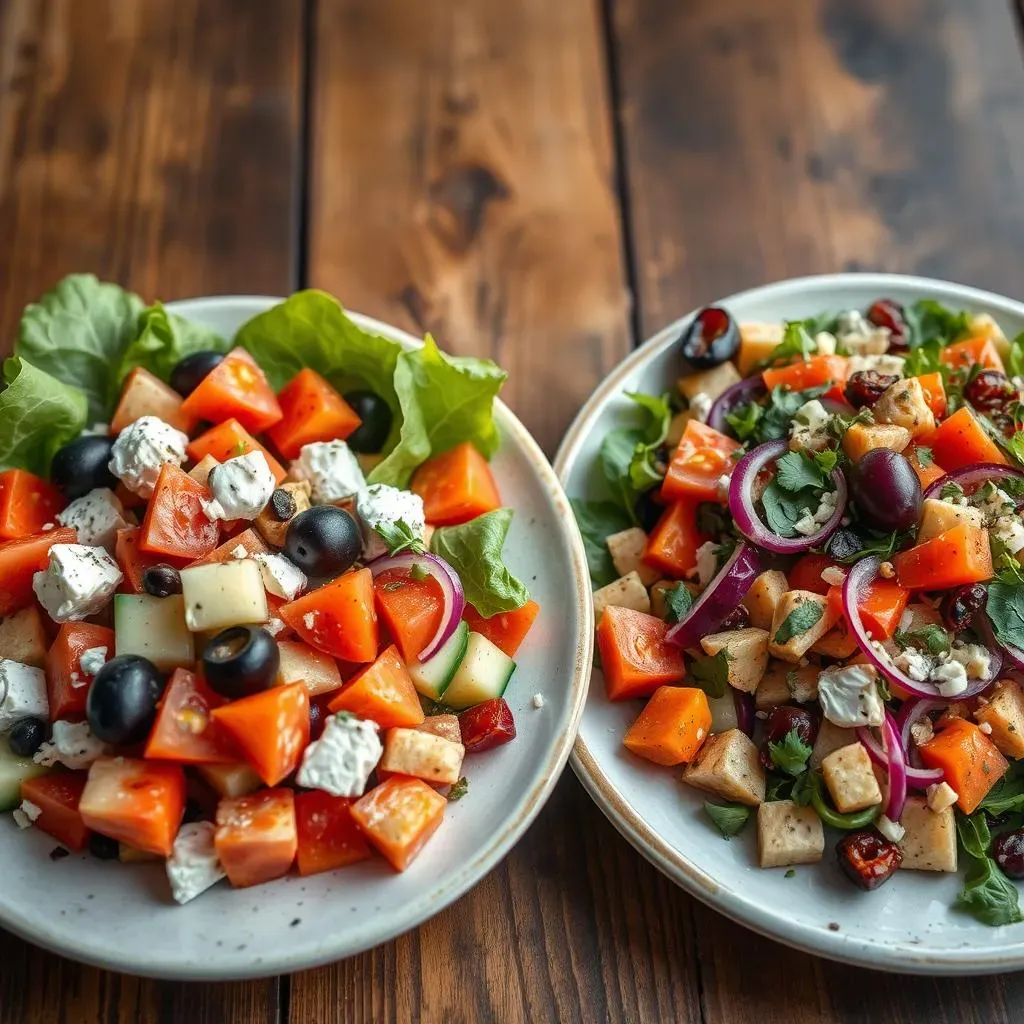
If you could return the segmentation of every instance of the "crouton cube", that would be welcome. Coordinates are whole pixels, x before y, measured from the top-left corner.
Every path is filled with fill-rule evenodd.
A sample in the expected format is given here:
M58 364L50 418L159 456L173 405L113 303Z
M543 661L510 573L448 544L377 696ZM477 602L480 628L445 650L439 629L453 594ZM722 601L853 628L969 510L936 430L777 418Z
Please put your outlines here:
M622 607L649 614L651 608L649 595L638 574L634 571L594 592L593 598L595 625L599 622L605 608L609 606Z
M453 714L440 714L426 717L417 728L421 731L433 734L458 744L462 743L461 731L458 716Z
M759 864L761 868L780 867L798 864L816 863L821 859L824 849L824 834L821 821L812 807L802 807L790 799L762 803L758 809L757 821Z
M917 537L918 544L934 538L955 527L964 524L979 528L984 526L984 516L980 509L969 506L961 506L937 499L929 498L924 500L922 508L922 516Z
M821 767L825 783L836 807L842 813L851 813L882 803L882 794L872 768L872 763L864 746L858 741L831 752L822 762Z
M701 639L701 646L705 653L712 656L725 650L728 663L728 682L734 689L753 694L763 676L768 662L768 634L765 630L748 627L741 629L712 634Z
M929 809L935 813L939 813L948 808L952 808L959 798L959 794L945 781L927 786L926 794L926 802Z
M697 395L702 393L708 396L712 401L716 399L727 389L742 380L732 362L727 361L715 367L700 372L692 373L680 378L676 384L681 394L691 401Z
M909 431L912 437L919 437L934 431L936 425L934 414L931 410L919 379L912 377L897 382L890 386L872 408L873 415L877 424L892 424L904 427Z
M786 593L777 605L770 630L769 652L774 656L788 662L796 663L801 660L814 643L823 637L837 622L840 612L828 602L825 596L802 590L791 590ZM819 610L815 619L811 606Z
M980 706L974 713L975 720L979 723L987 723L991 729L989 737L1002 754L1017 759L1024 757L1024 690L1019 683L1009 679L998 680L987 703Z
M870 424L854 423L846 431L843 437L843 450L853 462L859 462L869 451L879 448L887 448L901 453L911 442L911 432L901 425L881 423Z
M757 577L741 603L747 609L752 626L766 630L770 629L776 607L789 588L785 574L777 570L770 570L762 573Z
M660 574L657 570L645 564L641 559L648 540L647 534L638 527L632 527L626 530L613 534L606 539L606 544L616 570L623 578L632 572L636 572L644 586L648 587L658 579Z
M0 618L0 658L39 668L44 668L47 652L48 643L39 610L34 604L9 615Z
M419 778L433 784L453 784L459 780L465 750L464 746L438 735L413 728L395 727L386 731L383 754L378 767L384 771Z
M811 768L818 768L831 753L856 741L856 729L836 726L827 719L822 718L809 762Z
M739 373L742 377L749 376L754 370L757 364L769 358L777 346L782 343L784 336L784 325L780 323L751 323L739 324L740 347L737 359Z
M287 519L281 521L275 513L271 503L255 518L254 525L258 531L268 543L277 547L284 546L286 532L293 517L311 508L311 484L306 480L295 482L284 482L278 488L289 493L295 502L295 513Z
M765 799L765 774L759 762L757 747L747 735L738 729L732 729L725 732L709 736L691 764L685 769L682 778L686 783L727 800L757 806Z
M789 663L772 660L755 692L755 702L757 710L767 710L780 705L792 703L806 703L816 699L817 695L819 670L816 666L794 667Z
M954 813L951 806L937 813L928 808L925 797L909 796L906 801L901 820L905 833L899 845L903 858L901 867L905 869L950 872L957 871L957 842Z

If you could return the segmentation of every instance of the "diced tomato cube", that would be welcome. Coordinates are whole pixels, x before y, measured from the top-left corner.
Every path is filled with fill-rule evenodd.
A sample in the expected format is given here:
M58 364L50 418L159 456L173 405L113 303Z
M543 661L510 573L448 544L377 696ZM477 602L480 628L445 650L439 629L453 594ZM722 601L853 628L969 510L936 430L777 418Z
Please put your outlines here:
M262 370L244 349L236 348L227 354L221 363L209 373L183 403L182 413L196 420L205 420L216 423L232 418L237 419L242 426L253 434L261 433L282 419L282 409Z
M189 444L187 449L188 457L198 464L207 454L221 463L254 451L262 452L277 483L281 483L285 479L286 471L268 450L262 445L235 419L227 419L205 432Z
M534 600L528 600L523 606L510 612L500 612L488 618L482 617L471 604L466 604L463 617L472 632L480 633L511 658L514 656L533 624L540 610L540 606Z
M373 720L383 729L398 726L418 726L425 718L413 681L393 645L383 652L374 663L354 675L332 699L329 705L330 712L348 711L360 717Z
M295 459L306 444L337 439L345 440L360 424L360 418L344 399L320 374L309 368L304 368L277 394L284 418L267 430L268 437L285 458Z
M444 601L440 586L434 578L413 579L407 569L390 569L382 572L373 580L376 608L381 621L394 641L406 663L412 662L432 639L441 623Z
M46 525L54 523L57 514L65 508L66 502L60 490L45 480L21 469L11 469L0 473L0 540L13 540L41 532Z
M54 771L22 781L20 797L38 807L41 812L33 824L72 851L80 852L86 848L89 838L89 831L80 812L80 803L87 780L87 773L79 771Z
M139 543L140 550L147 553L180 558L198 558L211 552L217 545L220 527L206 516L202 503L211 499L210 492L173 464L169 463L162 467L146 512Z
M450 450L427 460L415 471L409 488L423 499L427 522L436 525L450 525L463 523L501 507L501 502L496 483L486 460L470 442L463 442Z
M296 855L298 843L294 795L292 790L281 788L264 790L246 796L222 799L217 807L215 842L216 851L231 884L236 887L246 887L279 878L289 871Z
M93 677L83 671L80 662L81 655L87 650L100 647L106 648L108 658L114 657L115 648L114 631L106 627L86 622L68 622L61 625L47 656L45 667L50 720L64 720L79 721L84 719L88 692Z
M371 662L377 655L379 635L372 574L368 568L347 572L333 581L279 608L280 618L311 646L342 660L359 663Z
M350 798L333 796L320 790L296 793L295 801L298 847L297 856L299 873L304 876L332 870L369 858L372 852L352 815Z
M160 702L158 715L150 734L145 750L145 758L183 763L210 764L229 764L238 762L242 757L229 735L212 720L212 711L227 702L210 689L202 678L183 668L178 668L174 672Z
M513 714L505 699L500 697L485 701L464 711L458 716L463 745L467 753L482 752L504 744L515 738L516 730Z
M68 528L59 528L27 537L0 543L0 615L6 615L34 602L33 579L35 573L47 567L50 548L56 544L74 544L77 540L75 530Z

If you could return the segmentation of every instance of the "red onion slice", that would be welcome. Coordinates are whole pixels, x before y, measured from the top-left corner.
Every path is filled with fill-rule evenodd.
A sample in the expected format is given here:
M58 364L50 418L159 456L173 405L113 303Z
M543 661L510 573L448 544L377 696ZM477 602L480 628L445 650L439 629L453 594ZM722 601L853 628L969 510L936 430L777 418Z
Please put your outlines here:
M801 553L824 542L838 526L846 509L848 491L844 475L838 468L832 472L831 478L835 486L836 504L834 513L818 532L808 537L783 538L771 531L762 521L756 509L753 488L758 475L765 466L779 458L789 450L787 441L781 439L760 445L742 458L733 471L730 484L729 507L736 525L749 540L774 553L783 554Z
M722 433L727 433L729 426L725 416L739 406L757 401L768 392L760 374L742 380L728 387L715 399L708 413L707 425Z
M1000 464L979 463L950 472L933 482L924 492L924 498L936 498L944 486L950 483L958 484L967 493L972 488L990 481L998 485L998 481L1009 477L1024 478L1024 472L1011 466Z
M465 606L464 592L458 575L442 558L430 553L405 552L394 556L383 556L371 562L369 567L374 578L389 569L409 570L418 565L442 588L443 604L441 621L434 635L417 657L422 662L429 660L454 633L461 619Z
M730 557L694 604L687 616L667 632L666 640L683 649L694 647L700 639L716 631L728 614L735 610L762 569L761 562L755 548L741 540Z
M888 788L885 810L885 815L893 822L898 822L904 809L907 793L907 776L905 755L894 719L890 712L886 710L882 733L887 758Z
M899 737L905 754L904 768L907 785L920 790L926 789L928 786L943 781L944 771L938 768L930 769L916 767L910 763L909 752L909 725L921 716L916 714L906 725L906 737L902 731ZM872 730L866 727L858 727L856 731L859 740L865 747L871 760L880 767L888 768L889 759L884 749ZM940 707L945 705L939 702L919 701L912 699L904 705L911 704L924 706L934 704ZM901 708L900 715L905 710Z
M748 736L753 737L756 719L756 708L753 694L733 689L732 693L737 719L737 727Z

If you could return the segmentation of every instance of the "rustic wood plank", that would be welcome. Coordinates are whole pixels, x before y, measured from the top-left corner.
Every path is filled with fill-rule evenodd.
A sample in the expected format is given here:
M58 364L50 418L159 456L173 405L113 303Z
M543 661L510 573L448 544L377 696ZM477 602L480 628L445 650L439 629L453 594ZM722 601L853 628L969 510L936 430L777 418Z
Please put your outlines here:
M245 0L150 0L146 3L0 0L0 249L0 336L8 352L22 307L71 270L89 270L161 299L225 291L284 292L294 285L302 42L301 6L284 0L251 5ZM107 1021L276 1022L279 1015L277 980L226 986L177 985L127 978L73 964L0 932L0 1020L6 1024Z
M1016 294L1024 267L1024 212L1017 187L1024 171L1024 70L1009 7L966 0L865 0L856 4L835 0L695 0L685 5L652 0L611 0L632 227L630 237L642 334L648 335L689 309L742 288L804 273L869 268L929 274ZM1022 976L950 981L904 978L847 968L786 949L750 933L699 904L694 911L707 1022L812 1022L1011 1021L1024 996Z

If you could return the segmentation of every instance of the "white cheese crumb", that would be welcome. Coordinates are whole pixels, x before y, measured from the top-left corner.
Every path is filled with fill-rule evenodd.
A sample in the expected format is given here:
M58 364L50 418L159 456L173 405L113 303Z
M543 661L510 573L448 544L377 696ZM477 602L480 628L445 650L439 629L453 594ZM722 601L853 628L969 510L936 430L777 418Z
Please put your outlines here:
M532 704L535 709L540 709L544 707L546 703L545 697L540 693L536 693L532 699Z
M703 392L698 392L689 400L689 409L695 419L702 423L706 423L713 401L710 396Z
M879 816L875 823L876 827L881 834L891 842L896 843L900 842L905 836L905 830L899 823L891 821L885 814Z

